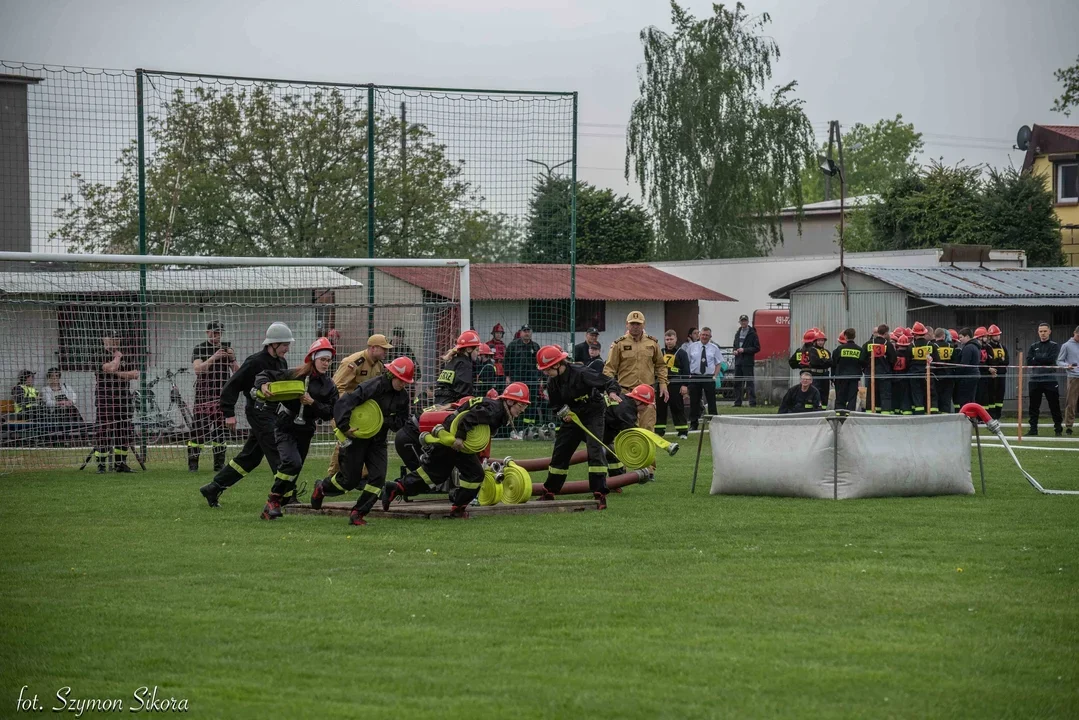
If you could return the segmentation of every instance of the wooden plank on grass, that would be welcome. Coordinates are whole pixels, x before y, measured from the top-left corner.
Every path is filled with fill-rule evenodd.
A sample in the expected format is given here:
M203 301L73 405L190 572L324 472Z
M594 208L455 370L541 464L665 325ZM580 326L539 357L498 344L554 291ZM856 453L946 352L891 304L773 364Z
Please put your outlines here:
M561 500L542 502L535 501L523 504L513 505L476 506L468 508L470 517L533 514L595 510L597 506L594 500L588 500ZM374 518L409 519L441 519L447 517L451 509L450 504L444 500L427 500L408 503L394 503L389 512L383 512L379 506L374 507L369 517ZM306 514L347 516L354 504L350 502L323 503L322 509L314 510L306 503L288 505L283 510L288 514Z

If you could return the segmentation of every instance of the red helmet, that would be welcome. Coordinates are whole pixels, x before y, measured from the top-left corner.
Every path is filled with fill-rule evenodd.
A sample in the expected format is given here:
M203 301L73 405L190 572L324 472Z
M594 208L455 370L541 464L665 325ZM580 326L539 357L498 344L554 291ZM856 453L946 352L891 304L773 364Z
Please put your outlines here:
M503 327L500 323L497 323L492 329L492 334L499 332L500 332L504 333L505 331Z
M839 335L838 341L841 345L842 344L847 342L847 338L844 332Z
M493 356L494 352L492 348L486 343L481 342L479 346L479 355Z
M897 341L897 345L903 346L907 346L911 345L911 336L903 334L899 337Z
M973 337L975 339L980 339L986 337L988 333L985 327L978 327L975 331Z
M808 329L803 335L803 343L811 343L815 341L816 337L816 329Z
M916 336L920 335L924 335L928 332L926 328L920 321L916 321L912 328L912 333Z
M485 397L489 399L497 399L499 395L497 389L491 388L485 393Z
M816 329L815 340L827 340L827 336L821 329Z
M627 394L627 397L633 398L635 400L651 405L655 403L655 393L652 386L645 384L640 384Z
M386 370L398 379L408 384L413 384L415 375L415 366L412 360L406 356L402 356L395 359L386 366Z
M498 398L525 404L530 404L530 394L528 386L521 382L514 382L509 384Z
M997 325L991 324L986 331L989 336L994 336L1001 335L1002 331Z
M312 361L312 357L315 353L324 350L331 352L331 357L335 356L335 348L329 339L325 337L321 337L311 344L303 362L308 363Z
M952 341L958 341L958 334L956 330L954 329L949 329L948 332L950 336Z
M473 330L466 330L457 338L455 349L460 349L478 347L481 345L481 340L478 334Z
M540 348L536 356L537 369L541 371L552 368L560 362L568 358L568 354L555 345L547 345Z

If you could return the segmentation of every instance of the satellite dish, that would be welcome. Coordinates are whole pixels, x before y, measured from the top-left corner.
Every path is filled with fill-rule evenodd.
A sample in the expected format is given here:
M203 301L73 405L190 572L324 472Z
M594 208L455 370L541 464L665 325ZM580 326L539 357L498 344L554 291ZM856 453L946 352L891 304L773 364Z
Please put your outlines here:
M1019 130L1017 134L1016 145L1017 149L1025 152L1028 148L1032 133L1031 128L1025 124Z

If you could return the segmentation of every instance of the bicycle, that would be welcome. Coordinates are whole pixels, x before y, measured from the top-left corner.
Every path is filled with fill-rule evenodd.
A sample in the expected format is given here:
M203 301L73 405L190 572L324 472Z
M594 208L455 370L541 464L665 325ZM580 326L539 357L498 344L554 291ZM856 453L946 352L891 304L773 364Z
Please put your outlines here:
M163 376L156 377L146 384L146 392L145 413L142 412L142 400L141 391L137 390L133 394L136 413L133 423L138 436L145 432L147 445L156 445L187 440L194 426L193 414L189 406L183 398L176 381L179 376L187 372L187 368L182 368L176 371L166 370ZM159 405L153 388L164 379L169 382L169 404L163 411ZM180 418L178 423L175 418L177 412Z

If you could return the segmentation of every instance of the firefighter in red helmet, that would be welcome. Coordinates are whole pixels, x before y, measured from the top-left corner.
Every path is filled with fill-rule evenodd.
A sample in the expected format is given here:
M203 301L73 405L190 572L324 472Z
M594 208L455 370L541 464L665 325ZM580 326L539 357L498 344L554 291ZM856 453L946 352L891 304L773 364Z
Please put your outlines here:
M913 339L910 348L911 355L909 384L910 390L912 413L916 415L922 415L929 414L936 401L931 397L927 397L925 378L927 365L932 362L934 347L928 338L928 330L921 321L916 321L912 327Z
M427 445L430 449L420 467L409 473L399 481L386 485L381 494L382 508L387 511L394 499L428 492L429 486L442 484L449 480L454 469L458 471L458 485L448 493L451 504L450 518L468 518L468 505L475 499L484 480L484 468L478 455L466 449L464 443L469 431L482 425L490 427L492 436L498 428L510 423L520 415L531 402L530 392L526 384L517 382L509 384L502 393L493 398L488 396L470 398L460 404L454 415L444 420L442 426L434 428L440 433L448 433L456 421L454 444L450 446L439 444Z
M443 368L437 377L434 401L436 405L449 405L464 397L474 394L473 380L474 362L478 358L481 341L479 335L473 330L466 330L460 334L454 347L441 357Z
M606 484L607 468L605 451L596 438L604 437L604 418L607 401L620 403L619 384L614 378L567 362L569 355L556 346L550 345L541 348L536 357L536 368L547 377L547 393L552 408L559 408L557 416L561 422L556 432L551 461L541 500L552 500L565 483L572 454L583 440L586 444L588 455L588 478L590 488L601 509L605 509L608 490ZM571 418L571 413L594 436L590 436Z
M973 340L980 352L979 375L977 389L976 402L987 409L990 403L990 382L991 374L989 370L989 356L987 344L988 338L987 327L980 326L974 330Z
M989 375L987 388L988 392L988 405L985 406L992 417L999 420L1002 414L1004 398L1007 386L1006 381L1007 366L1009 361L1009 354L1001 339L1002 331L997 325L993 324L986 329L987 340L985 346L987 357L986 364Z

